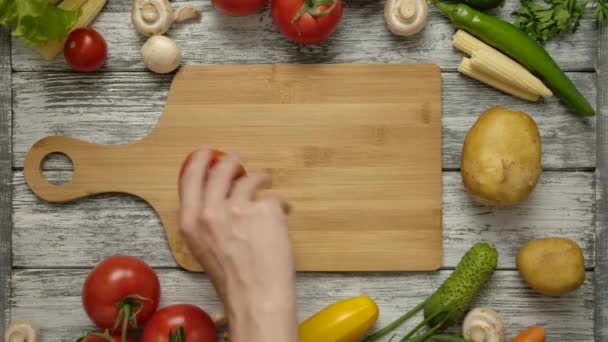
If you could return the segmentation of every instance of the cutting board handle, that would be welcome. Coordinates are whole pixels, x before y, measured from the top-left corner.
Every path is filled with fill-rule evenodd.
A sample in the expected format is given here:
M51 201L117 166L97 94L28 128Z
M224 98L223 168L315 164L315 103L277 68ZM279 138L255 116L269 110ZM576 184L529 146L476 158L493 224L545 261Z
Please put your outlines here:
M90 178L90 174L83 175L83 160L82 156L95 156L96 150L101 146L69 137L63 136L50 136L40 140L34 144L28 153L24 161L24 173L27 184L34 193L41 198L50 202L65 202L88 196L98 192L91 189L87 189L87 184L95 184L95 180ZM60 185L56 185L49 183L42 172L43 162L47 156L53 153L61 153L70 158L73 164L73 174L71 179L67 183Z

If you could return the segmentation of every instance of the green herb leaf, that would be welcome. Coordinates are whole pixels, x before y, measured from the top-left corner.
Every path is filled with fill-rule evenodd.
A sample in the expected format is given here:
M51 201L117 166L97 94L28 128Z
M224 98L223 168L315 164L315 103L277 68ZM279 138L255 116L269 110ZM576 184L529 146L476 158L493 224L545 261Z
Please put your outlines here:
M60 41L66 37L72 27L75 25L80 14L80 10L72 11L68 11L60 9L53 5L49 4L48 0L0 0L0 24L12 26L12 36L21 38L28 44L34 46L41 46L51 41Z
M568 32L574 32L580 24L580 20L585 10L587 4L587 0L544 0L549 6L542 5L537 3L532 0L521 0L522 7L516 10L512 14L519 16L513 24L517 27L526 32L536 40L542 44L548 40L560 34ZM594 0L607 2L607 0Z

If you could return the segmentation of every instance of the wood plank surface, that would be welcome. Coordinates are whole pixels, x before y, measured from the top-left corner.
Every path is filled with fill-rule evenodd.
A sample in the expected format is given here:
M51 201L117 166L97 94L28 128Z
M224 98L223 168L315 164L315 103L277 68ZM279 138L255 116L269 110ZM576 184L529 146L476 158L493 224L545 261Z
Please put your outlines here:
M154 267L176 267L170 252L161 226L155 214L142 200L122 195L102 195L67 204L55 205L42 201L32 194L24 183L22 172L17 172L14 179L14 263L16 267L36 268L57 267L87 267L112 254L129 254L146 258ZM500 253L499 268L515 269L515 256L519 247L532 238L548 236L567 236L578 242L584 250L587 267L592 268L594 264L595 201L594 174L590 172L544 172L537 188L528 202L514 209L506 210L493 209L476 205L463 190L459 172L443 172L443 187L444 268L455 267L461 256L475 241L483 240L495 243ZM65 177L65 172L49 172L50 180L57 180Z
M413 37L398 37L391 34L386 27L383 18L384 1L350 0L346 2L342 23L332 37L321 45L303 46L292 43L280 35L273 23L268 6L258 14L245 17L229 17L218 13L208 0L189 1L203 10L203 20L199 23L181 24L169 31L168 35L176 40L183 52L184 64L342 63L383 63L428 62L437 63L445 70L455 71L463 55L452 48L453 28L444 15L431 5L426 29ZM144 70L140 55L140 48L145 40L135 30L130 22L131 1L109 1L104 10L93 25L104 35L109 47L109 58L104 70ZM547 43L547 49L561 67L568 71L593 70L597 46L597 26L591 15L585 15L576 33L564 35ZM68 70L69 68L61 57L52 62L43 61L34 50L16 40L13 52L14 68L18 71L57 70ZM500 16L512 22L517 18L511 14L519 5L519 1L509 1L497 11Z
M11 78L11 43L10 32L6 27L0 26L0 328L10 320L10 309L8 305L11 293L10 290L10 281L12 262L12 158L11 152L12 146L12 101Z
M14 146L13 161L16 168L22 167L25 154L36 141L48 135L65 135L100 144L124 144L142 139L155 127L163 109L172 77L155 75L150 73L103 73L99 74L53 73L16 73L13 80L15 96L14 103ZM448 169L458 169L463 141L467 131L482 112L495 105L500 105L528 112L533 116L539 126L543 145L543 167L550 170L591 168L595 167L595 118L583 118L571 112L555 98L543 103L532 103L504 94L462 75L445 72L442 77L443 89L443 168ZM595 103L595 73L570 73L571 78L591 103ZM58 164L49 162L48 169L60 169Z
M596 310L595 327L595 335L596 341L608 341L608 335L608 26L604 25L600 31L598 42L597 87L598 91L597 106L598 110L597 127L597 168L596 172L597 178L597 197L596 256L595 306Z
M579 290L563 298L551 298L538 295L527 288L516 271L498 271L494 275L473 306L491 306L505 317L506 341L510 341L520 330L531 325L543 325L547 331L547 341L572 342L584 342L593 341L593 303L590 299L593 295L593 273L587 273L587 280ZM384 326L418 304L438 288L452 271L443 271L436 273L399 273L351 274L299 273L297 280L298 315L300 322L327 305L340 299L365 294L371 296L379 305L380 315L376 328ZM65 270L61 269L39 270L16 270L13 276L14 292L12 300L12 309L15 318L30 318L42 324L42 335L45 341L71 341L93 327L81 307L81 289L88 270ZM193 303L211 312L220 308L220 303L206 275L174 270L157 270L161 281L161 306L176 303ZM422 319L420 314L399 329L397 333L401 336ZM382 340L387 341L390 335Z

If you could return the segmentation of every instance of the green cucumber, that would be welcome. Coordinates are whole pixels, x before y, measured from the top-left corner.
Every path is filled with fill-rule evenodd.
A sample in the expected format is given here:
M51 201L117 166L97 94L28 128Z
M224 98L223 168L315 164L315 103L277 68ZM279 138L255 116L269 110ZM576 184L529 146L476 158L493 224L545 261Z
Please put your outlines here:
M377 340L399 326L419 311L424 309L424 320L400 341L414 341L419 342L426 341L437 331L458 321L470 306L477 295L491 277L497 265L498 253L494 247L487 243L477 243L465 254L451 275L431 297L386 327L364 339L363 342L371 342ZM430 326L426 332L416 337L411 338L426 325Z

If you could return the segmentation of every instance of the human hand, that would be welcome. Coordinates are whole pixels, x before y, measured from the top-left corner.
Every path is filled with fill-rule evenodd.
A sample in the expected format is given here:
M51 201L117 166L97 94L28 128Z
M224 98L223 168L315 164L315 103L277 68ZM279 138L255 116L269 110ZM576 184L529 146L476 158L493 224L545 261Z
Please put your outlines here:
M229 153L214 166L209 168L212 152L208 147L203 147L194 153L191 163L185 171L180 183L181 203L181 232L189 248L208 274L225 307L231 329L231 341L263 342L276 341L284 342L297 341L297 323L295 297L295 265L292 247L288 233L286 213L288 206L281 198L274 196L257 198L257 190L270 186L271 178L268 174L258 173L235 179L240 163L238 156Z

